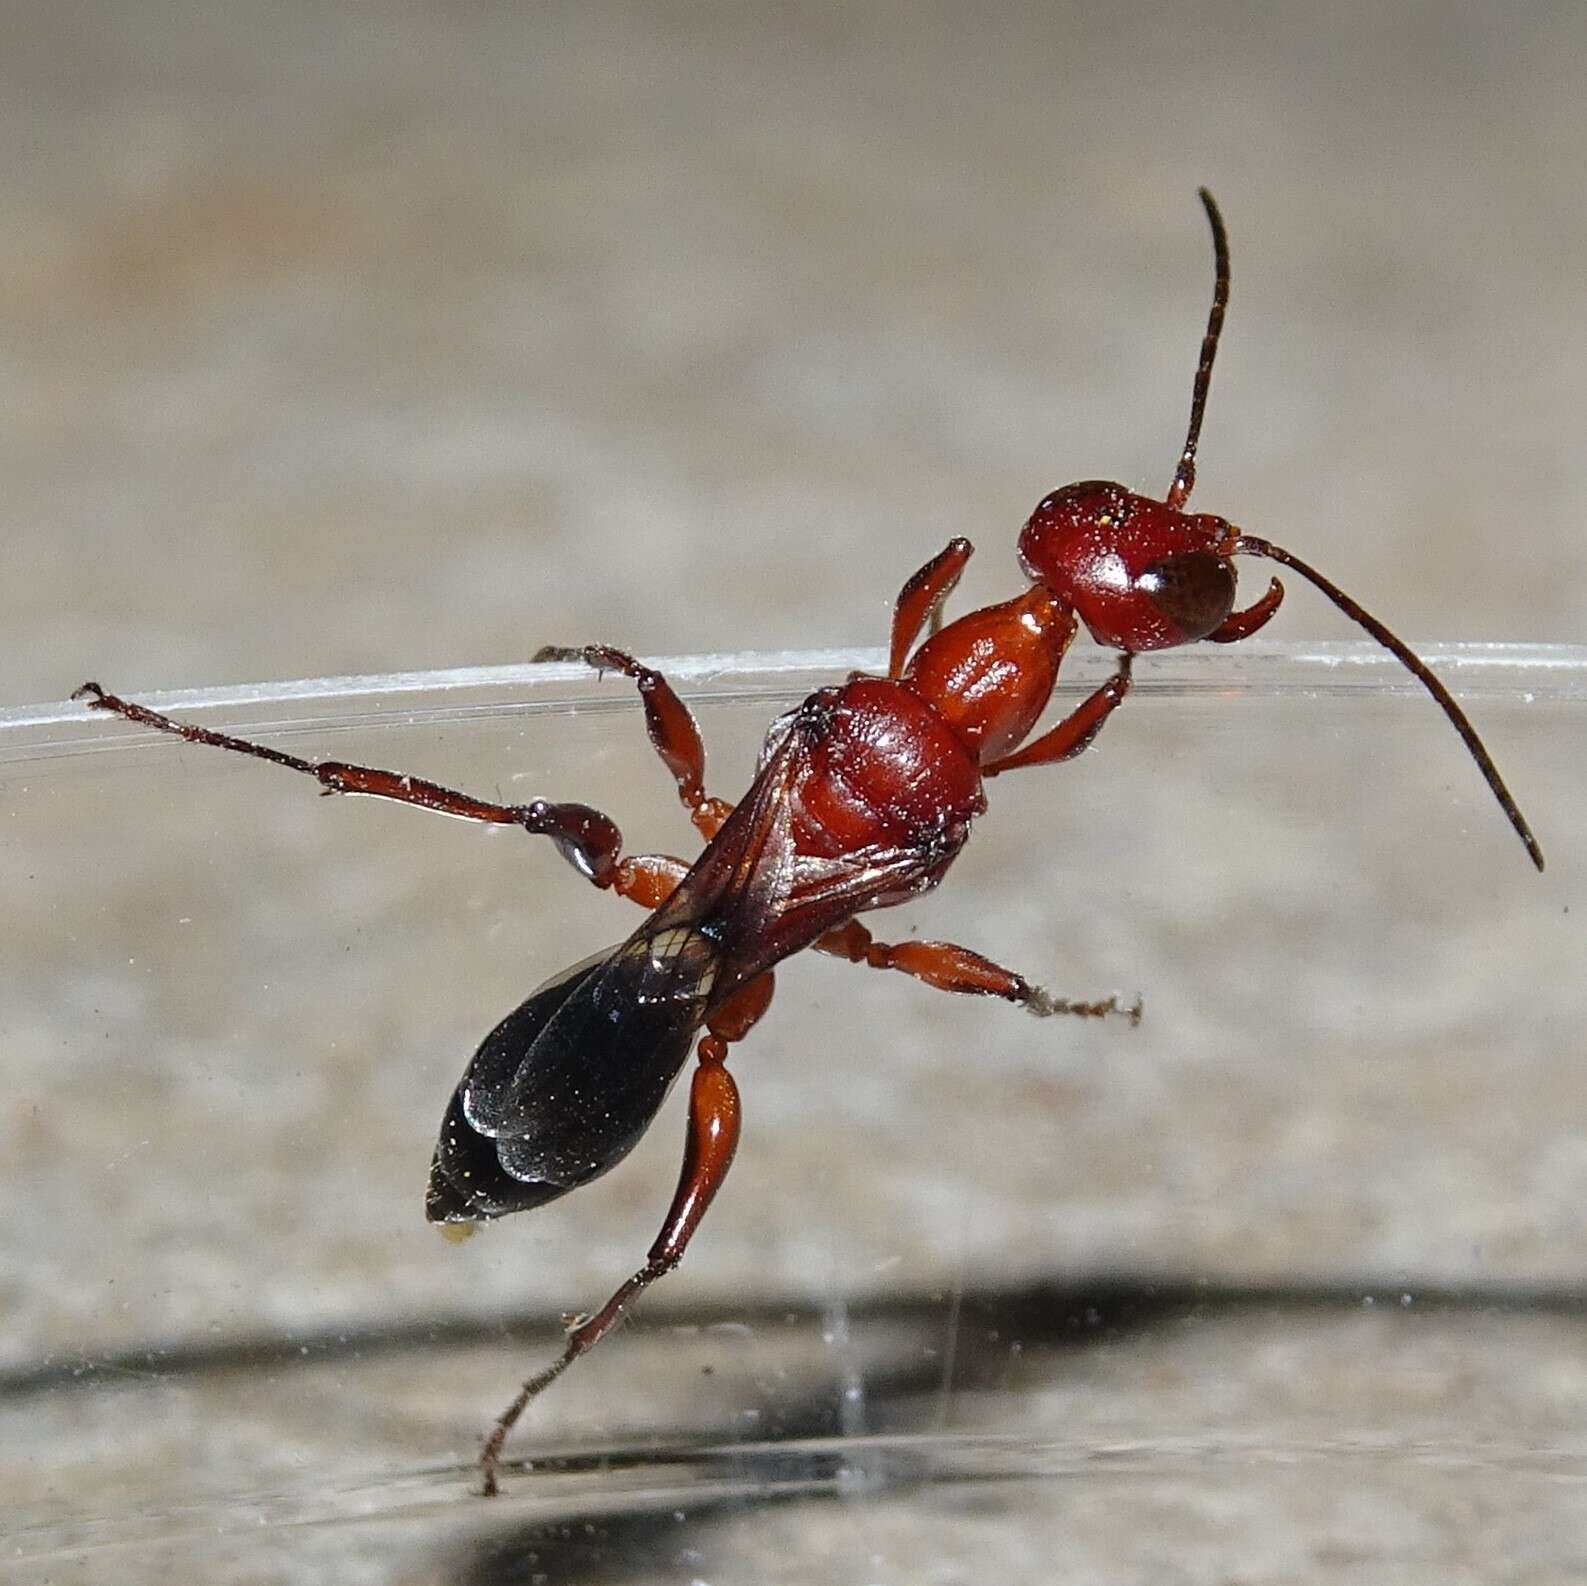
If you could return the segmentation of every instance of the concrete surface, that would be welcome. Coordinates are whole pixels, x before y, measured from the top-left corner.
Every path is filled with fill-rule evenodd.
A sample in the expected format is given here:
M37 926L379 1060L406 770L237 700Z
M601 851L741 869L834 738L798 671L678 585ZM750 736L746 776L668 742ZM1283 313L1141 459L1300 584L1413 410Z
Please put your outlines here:
M675 1173L676 1117L599 1188L451 1250L419 1221L421 1181L441 1103L479 1033L541 977L628 929L623 909L504 837L314 797L266 769L134 742L115 723L7 729L0 870L13 913L0 1000L1 1578L21 1580L939 1582L1569 1582L1587 1574L1582 1452L1587 1088L1581 1069L1580 685L1520 701L1480 673L1471 703L1551 854L1535 879L1425 700L1265 694L1237 668L1199 692L1168 663L1086 762L1006 785L949 889L886 926L963 938L1068 991L1142 990L1144 1028L1060 1030L832 965L796 963L742 1063L750 1130L729 1193L643 1320L547 1399L520 1451L572 1461L525 1475L490 1515L464 1500L472 1437L567 1310L595 1302L644 1250ZM1162 489L1177 453L1211 269L1195 185L1217 191L1234 234L1234 298L1203 448L1198 502L1311 557L1413 639L1583 640L1587 21L1579 7L510 7L52 5L1 24L0 474L6 481L0 698L57 700L90 674L125 691L522 660L542 642L602 638L653 654L880 643L897 583L954 532L977 540L966 599L1010 592L1016 528L1046 488L1095 474ZM298 752L361 756L475 787L607 803L642 847L688 842L619 687L528 678L483 697L355 698L339 721L304 707L225 707L220 720L299 723ZM774 700L701 674L714 779L733 792ZM1348 636L1298 589L1279 637ZM1119 1288L1180 1296L1139 1324L1108 1309Z

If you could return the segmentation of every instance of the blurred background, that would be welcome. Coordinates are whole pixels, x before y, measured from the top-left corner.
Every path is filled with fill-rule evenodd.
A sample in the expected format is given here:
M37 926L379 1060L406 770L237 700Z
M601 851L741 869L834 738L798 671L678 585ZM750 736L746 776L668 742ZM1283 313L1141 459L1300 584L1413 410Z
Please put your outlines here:
M1012 537L1040 494L1075 477L1113 477L1161 491L1172 471L1209 292L1210 249L1194 188L1212 186L1233 232L1234 300L1205 439L1200 504L1310 556L1415 636L1560 640L1582 636L1587 365L1584 64L1587 24L1578 5L964 6L65 4L11 10L0 60L6 158L0 171L0 472L5 477L0 698L59 700L86 675L140 688L523 659L545 640L619 642L650 654L880 641L896 584L952 533L979 543L968 594L1010 591ZM1333 617L1300 598L1284 636L1343 632Z
M1587 1578L1587 1279L1580 664L1467 665L1457 679L1551 856L1540 882L1426 698L1249 648L1144 662L1138 699L1075 766L1005 781L949 887L876 925L963 940L1070 994L1144 993L1143 1027L1059 1027L805 956L786 966L774 1010L742 1052L746 1146L683 1271L526 1422L507 1499L492 1509L467 1498L476 1433L572 1308L595 1304L644 1252L677 1174L679 1099L622 1170L563 1203L450 1249L421 1220L423 1176L443 1103L480 1034L537 982L633 923L548 854L408 811L314 798L284 775L68 713L10 714L0 746L0 887L14 911L0 970L0 1577L31 1581L893 1583L1100 1581L1454 1586ZM526 660L542 643L604 640L653 656L882 644L897 585L952 534L978 543L960 601L1013 594L1017 528L1048 488L1097 475L1161 493L1173 474L1212 280L1199 183L1225 207L1235 275L1195 502L1310 558L1412 640L1585 640L1587 18L1579 4L1244 6L56 4L0 19L0 706L60 700L90 675L125 692ZM510 797L575 797L611 807L639 848L691 843L623 683L539 670L444 692L237 701L208 711L301 753L364 759ZM682 667L709 739L714 791L737 793L771 711L832 672ZM1272 637L1351 639L1344 620L1297 586ZM1094 652L1069 663L1066 699L1107 669Z

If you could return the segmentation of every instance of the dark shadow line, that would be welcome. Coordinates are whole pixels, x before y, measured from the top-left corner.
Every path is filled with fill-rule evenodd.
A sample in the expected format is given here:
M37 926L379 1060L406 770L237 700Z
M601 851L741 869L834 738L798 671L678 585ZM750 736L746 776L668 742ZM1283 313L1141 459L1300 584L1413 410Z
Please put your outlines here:
M1240 1283L1183 1276L1100 1272L1094 1276L966 1286L962 1300L964 1313L996 1312L1000 1330L1025 1342L1081 1348L1132 1331L1193 1318L1211 1319L1254 1310L1285 1312L1358 1310L1370 1305L1387 1312L1587 1316L1587 1288L1494 1282L1428 1283L1401 1275L1326 1280ZM135 1345L102 1355L47 1359L0 1369L0 1401L52 1391L101 1387L120 1378L171 1378L319 1361L390 1355L420 1347L460 1348L493 1343L547 1343L562 1332L560 1312L509 1317L448 1316L349 1325L300 1333L285 1331L221 1341L181 1340ZM762 1326L818 1323L831 1301L759 1299L680 1308L652 1306L643 1318L653 1330L735 1323ZM852 1320L867 1325L929 1324L947 1304L943 1290L857 1296L848 1302Z

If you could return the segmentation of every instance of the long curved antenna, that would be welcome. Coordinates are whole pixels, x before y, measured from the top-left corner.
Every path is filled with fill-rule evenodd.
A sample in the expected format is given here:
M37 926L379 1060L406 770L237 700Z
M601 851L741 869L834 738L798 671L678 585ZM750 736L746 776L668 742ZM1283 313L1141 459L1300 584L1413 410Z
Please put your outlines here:
M1539 872L1544 869L1544 857L1538 842L1472 724L1444 684L1409 647L1351 597L1299 557L1265 540L1241 534L1219 550L1224 554L1247 554L1273 560L1293 570L1320 590L1333 604L1387 649L1423 684L1457 731Z
M1221 213L1210 191L1203 186L1197 190L1211 226L1215 259L1215 280L1214 295L1195 377L1187 437L1167 498L1167 506L1177 510L1183 507L1194 487L1196 475L1195 460L1214 361L1228 302L1230 283L1230 258L1228 240Z

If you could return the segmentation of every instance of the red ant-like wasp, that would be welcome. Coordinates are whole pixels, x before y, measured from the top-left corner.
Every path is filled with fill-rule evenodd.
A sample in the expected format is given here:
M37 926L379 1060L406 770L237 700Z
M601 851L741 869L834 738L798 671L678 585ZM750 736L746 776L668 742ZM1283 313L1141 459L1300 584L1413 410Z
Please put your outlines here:
M1139 1007L1058 998L970 949L944 942L881 943L856 916L915 897L941 882L986 806L985 779L1069 759L1084 751L1129 692L1133 655L1203 640L1237 643L1266 625L1284 597L1277 578L1255 604L1236 610L1235 555L1261 556L1296 571L1397 657L1430 692L1459 734L1539 870L1543 853L1482 743L1450 692L1396 636L1305 561L1214 516L1185 511L1195 480L1197 445L1230 283L1228 239L1214 199L1201 190L1215 249L1215 293L1196 373L1187 437L1165 501L1146 498L1112 482L1078 482L1044 497L1022 530L1018 552L1031 586L1017 598L968 613L916 644L955 585L973 549L959 537L905 582L895 604L887 673L823 688L772 724L752 786L735 806L705 794L703 745L690 712L661 674L610 646L541 650L537 660L578 660L632 677L643 701L649 736L706 846L693 865L662 855L623 856L619 828L602 812L576 802L503 805L398 773L335 762L318 762L168 718L88 683L74 696L139 724L269 761L315 778L324 792L368 795L548 836L580 874L652 911L623 945L577 965L538 990L485 1038L450 1099L426 1191L429 1220L467 1225L547 1203L615 1167L647 1129L694 1046L696 1055L680 1184L646 1261L597 1311L572 1323L561 1355L524 1384L485 1438L480 1464L485 1494L495 1493L500 1450L526 1405L603 1337L642 1291L677 1265L729 1169L740 1134L740 1092L724 1060L768 1009L776 963L808 947L957 993L1000 997L1037 1015L1139 1016ZM1120 656L1110 678L1052 728L1031 739L1080 624Z

